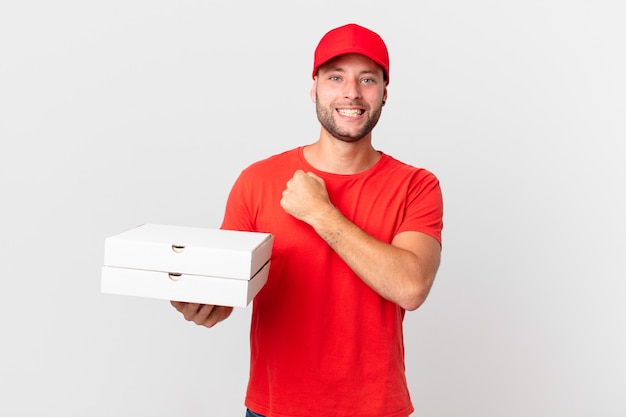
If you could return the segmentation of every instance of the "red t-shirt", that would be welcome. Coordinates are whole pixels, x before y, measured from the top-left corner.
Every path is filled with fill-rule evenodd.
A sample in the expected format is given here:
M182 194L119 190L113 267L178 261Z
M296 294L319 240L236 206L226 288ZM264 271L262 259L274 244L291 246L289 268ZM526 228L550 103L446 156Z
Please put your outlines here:
M443 204L438 180L431 172L401 163L385 153L371 169L352 175L338 175L318 171L307 163L300 147L255 163L242 171L229 194L222 229L267 232L275 236L268 282L253 301L250 341L251 345L250 375L245 404L250 409L267 417L336 416L407 417L413 409L405 377L403 333L402 325L405 310L381 297L365 284L314 231L310 226L285 213L279 203L286 183L298 169L317 174L324 180L332 203L349 219L371 235L385 242L390 242L396 234L405 231L419 231L432 236L441 243Z

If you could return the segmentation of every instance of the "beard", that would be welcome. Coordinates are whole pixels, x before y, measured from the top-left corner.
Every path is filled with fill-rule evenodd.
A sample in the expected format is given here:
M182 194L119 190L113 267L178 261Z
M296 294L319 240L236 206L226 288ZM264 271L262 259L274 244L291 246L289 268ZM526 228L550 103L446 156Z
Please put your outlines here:
M354 132L348 129L341 129L334 120L334 114L335 110L331 108L321 106L318 97L316 97L316 111L318 119L323 128L329 132L336 139L346 142L356 142L364 138L371 132L378 122L382 111L382 106L372 110L368 115L369 115L365 124L358 131Z

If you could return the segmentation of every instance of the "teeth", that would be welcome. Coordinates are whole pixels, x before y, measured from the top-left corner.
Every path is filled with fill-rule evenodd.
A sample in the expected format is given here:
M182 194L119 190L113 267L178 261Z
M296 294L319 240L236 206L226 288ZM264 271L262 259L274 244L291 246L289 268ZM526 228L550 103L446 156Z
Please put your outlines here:
M338 109L338 111L341 115L349 117L355 117L360 115L361 114L361 110L355 109Z

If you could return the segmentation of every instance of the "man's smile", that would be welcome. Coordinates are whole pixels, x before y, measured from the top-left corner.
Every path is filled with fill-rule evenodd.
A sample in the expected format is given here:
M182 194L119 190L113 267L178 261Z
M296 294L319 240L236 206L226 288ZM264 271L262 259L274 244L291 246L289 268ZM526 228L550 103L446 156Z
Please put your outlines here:
M361 109L337 109L337 112L341 115L347 117L357 117L363 114L365 111Z

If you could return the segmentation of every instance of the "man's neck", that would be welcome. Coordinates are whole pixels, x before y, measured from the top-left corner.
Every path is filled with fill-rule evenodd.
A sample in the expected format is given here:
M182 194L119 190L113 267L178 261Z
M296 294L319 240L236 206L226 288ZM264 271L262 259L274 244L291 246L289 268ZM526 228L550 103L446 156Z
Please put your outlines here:
M373 166L380 158L381 154L372 147L370 135L355 142L345 142L332 137L322 135L318 141L304 148L304 156L308 163L320 171L336 174L348 175L358 173L366 170Z

